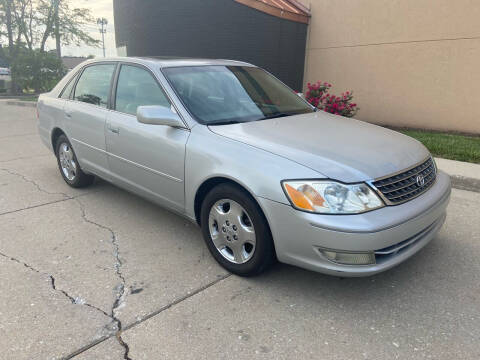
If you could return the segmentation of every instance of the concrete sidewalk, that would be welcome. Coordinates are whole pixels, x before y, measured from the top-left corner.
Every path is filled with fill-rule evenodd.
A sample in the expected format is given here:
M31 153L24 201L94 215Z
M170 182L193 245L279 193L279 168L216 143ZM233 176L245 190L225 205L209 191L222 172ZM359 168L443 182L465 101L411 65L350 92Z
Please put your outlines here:
M456 161L447 159L439 158L435 158L436 163L438 168L443 171L450 175L452 180L452 186L459 189L480 192L480 164L476 164L465 162Z

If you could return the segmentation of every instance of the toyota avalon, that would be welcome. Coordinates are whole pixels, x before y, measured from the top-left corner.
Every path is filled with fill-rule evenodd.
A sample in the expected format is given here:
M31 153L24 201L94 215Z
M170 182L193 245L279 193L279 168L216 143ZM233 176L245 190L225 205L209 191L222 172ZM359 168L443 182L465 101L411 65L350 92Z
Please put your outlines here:
M315 271L340 276L366 276L389 269L414 255L434 237L444 222L450 195L450 178L438 169L433 158L420 142L399 133L364 122L326 113L313 107L279 80L263 69L244 62L220 60L147 58L113 58L85 62L76 67L50 92L40 96L38 103L38 126L41 139L56 156L60 173L67 184L73 187L86 187L99 177L199 223L207 246L214 258L230 272L244 276L258 275L276 260Z

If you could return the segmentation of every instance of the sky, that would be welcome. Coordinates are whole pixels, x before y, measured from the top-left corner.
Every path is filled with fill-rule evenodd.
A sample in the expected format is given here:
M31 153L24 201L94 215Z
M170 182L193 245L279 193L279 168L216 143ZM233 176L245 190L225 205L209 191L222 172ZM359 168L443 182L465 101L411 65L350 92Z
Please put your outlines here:
M116 56L115 36L114 31L113 0L70 0L71 8L89 8L94 19L103 17L108 20L107 31L105 38L106 56ZM62 56L84 56L93 55L97 57L103 57L103 51L101 47L94 47L82 45L79 47L73 45L69 46L62 46ZM98 26L95 21L94 23L85 26L84 30L90 33L93 38L101 40L101 34ZM47 44L49 49L55 49L55 41L51 38Z

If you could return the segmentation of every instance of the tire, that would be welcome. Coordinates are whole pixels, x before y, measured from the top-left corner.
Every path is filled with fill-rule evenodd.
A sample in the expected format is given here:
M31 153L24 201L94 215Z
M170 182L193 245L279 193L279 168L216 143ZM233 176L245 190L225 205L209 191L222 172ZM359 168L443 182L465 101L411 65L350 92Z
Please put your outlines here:
M68 185L74 188L80 188L90 186L94 181L95 177L84 173L81 169L71 144L65 135L61 134L57 140L55 148L55 152L59 169L63 178Z
M247 191L236 185L227 183L216 186L206 195L201 207L201 226L203 236L209 250L218 263L231 272L240 276L254 276L260 274L272 265L276 259L272 235L266 219L260 207Z

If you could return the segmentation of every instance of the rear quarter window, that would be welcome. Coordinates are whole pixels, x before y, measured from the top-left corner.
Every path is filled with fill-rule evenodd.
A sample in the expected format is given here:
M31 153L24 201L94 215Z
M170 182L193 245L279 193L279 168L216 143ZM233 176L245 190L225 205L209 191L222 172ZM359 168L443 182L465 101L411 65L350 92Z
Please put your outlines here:
M75 82L78 76L78 74L77 74L73 76L64 88L61 93L59 97L63 99L70 99L71 97L72 90L75 84Z

